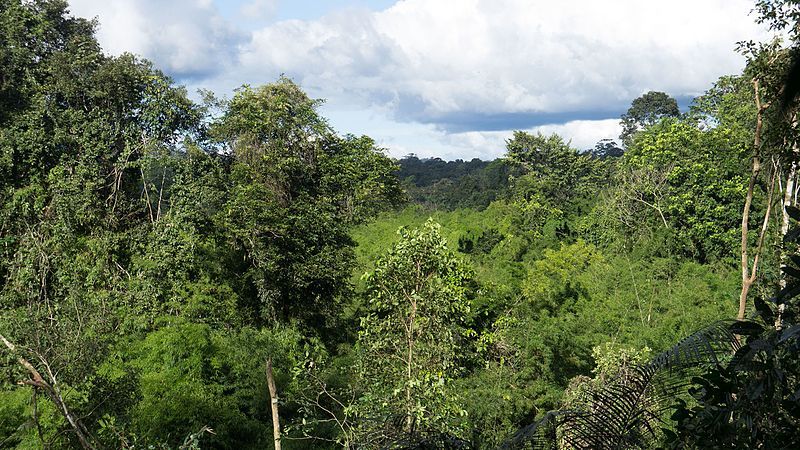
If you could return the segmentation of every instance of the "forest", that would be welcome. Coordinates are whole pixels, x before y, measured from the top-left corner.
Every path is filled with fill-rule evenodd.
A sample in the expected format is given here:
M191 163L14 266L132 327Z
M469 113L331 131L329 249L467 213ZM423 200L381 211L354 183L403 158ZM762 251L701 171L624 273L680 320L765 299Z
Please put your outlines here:
M201 102L149 61L131 53L108 56L97 41L96 22L72 16L63 0L0 0L0 448L33 449L283 449L686 448L790 448L800 440L800 329L796 297L800 292L798 173L800 150L797 52L800 44L800 4L792 0L756 0L753 17L778 36L769 41L737 43L745 70L713 80L684 112L670 94L653 90L631 100L618 141L604 140L591 149L578 149L559 135L517 131L506 141L505 156L493 161L407 157L392 160L371 137L337 133L299 84L286 76L260 86L243 85L226 99L205 91Z

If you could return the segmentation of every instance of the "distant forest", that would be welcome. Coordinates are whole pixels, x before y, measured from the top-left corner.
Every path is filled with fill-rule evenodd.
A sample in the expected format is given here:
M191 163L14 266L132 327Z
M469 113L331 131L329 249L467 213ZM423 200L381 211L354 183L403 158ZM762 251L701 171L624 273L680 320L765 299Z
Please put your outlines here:
M436 157L419 159L415 154L409 154L398 160L399 168L397 175L401 181L410 201L434 209L454 210L458 208L469 208L484 209L490 204L508 193L509 181L516 176L520 176L522 172L502 158L486 161L475 158L469 161L458 159L449 162ZM610 139L605 139L598 142L594 148L584 151L588 156L600 159L621 157L625 151Z

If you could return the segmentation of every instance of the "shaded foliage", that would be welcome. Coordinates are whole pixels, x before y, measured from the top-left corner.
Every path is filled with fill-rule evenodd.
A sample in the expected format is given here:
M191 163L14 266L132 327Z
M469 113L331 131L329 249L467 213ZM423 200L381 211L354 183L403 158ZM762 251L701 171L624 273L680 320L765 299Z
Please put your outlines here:
M398 161L400 168L398 175L403 182L410 201L431 208L437 208L445 210L453 210L459 208L471 208L482 209L487 207L490 203L507 195L510 177L516 173L515 169L503 160L483 161L476 159L468 161L458 160L446 162L438 158L420 159L413 155L408 155Z

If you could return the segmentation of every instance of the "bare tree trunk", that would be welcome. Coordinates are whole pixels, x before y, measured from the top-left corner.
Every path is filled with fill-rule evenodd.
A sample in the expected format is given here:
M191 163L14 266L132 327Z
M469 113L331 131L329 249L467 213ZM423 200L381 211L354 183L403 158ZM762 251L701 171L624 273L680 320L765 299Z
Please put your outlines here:
M156 216L156 221L160 220L162 208L163 191L166 172L166 167L164 167L162 173L162 177L160 186L159 191L159 195Z
M66 419L75 433L80 444L84 449L91 450L96 449L92 443L92 439L88 431L77 416L72 413L64 401L55 379L51 374L51 383L45 380L40 373L31 363L18 353L15 346L2 335L0 335L0 339L3 343L17 359L18 363L29 373L30 379L23 382L34 387L34 389L41 388L53 402L58 410Z
M743 320L746 312L746 302L748 293L750 288L757 278L757 273L758 265L763 246L764 240L768 226L773 198L774 186L777 176L777 170L771 177L767 202L767 206L758 239L753 259L753 263L748 272L747 235L748 237L746 220L749 220L749 211L743 212L742 235L742 288L739 301L739 308L737 316L737 320ZM746 202L748 208L753 195L748 195Z
M780 236L783 237L788 233L790 220L786 207L793 206L798 164L796 156L800 150L796 142L792 147L795 157L791 163L787 177L782 206L782 219L780 231ZM779 332L783 327L783 318L785 311L785 304L778 305L774 326ZM781 252L781 269L787 266L788 254L787 249L783 248ZM785 288L787 284L786 274L781 270L779 285L781 289Z
M144 192L147 204L149 216L151 223L155 223L155 217L153 211L152 205L147 186L147 183L143 169L140 168L140 172L142 177L143 189L143 194Z
M274 379L271 358L267 359L267 365L266 372L271 401L271 406L273 426L274 446L275 450L281 450L281 439L280 430L279 411L277 391Z
M741 255L742 287L740 295L737 319L741 321L745 318L747 297L750 288L756 279L758 264L768 224L772 203L772 197L774 190L774 185L777 175L777 169L773 174L769 189L766 211L759 236L755 253L753 257L752 267L749 266L748 245L750 209L753 197L755 184L761 170L761 141L763 125L763 113L769 107L769 103L762 104L760 95L758 79L753 79L754 92L757 111L752 162L752 169L742 215L741 230Z
M787 210L787 207L792 206L793 202L792 195L793 194L796 175L797 164L796 162L792 162L787 176L785 190L783 191L782 214L782 218L780 230L780 237L784 236L788 233L790 220ZM786 287L787 282L786 277L782 275L779 282L781 288ZM785 266L786 253L782 254L781 267Z

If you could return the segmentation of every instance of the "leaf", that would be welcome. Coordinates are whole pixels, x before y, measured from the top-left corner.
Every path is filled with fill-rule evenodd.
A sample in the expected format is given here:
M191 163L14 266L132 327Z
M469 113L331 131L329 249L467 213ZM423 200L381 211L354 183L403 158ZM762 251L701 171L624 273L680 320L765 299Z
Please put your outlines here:
M662 431L664 434L666 442L671 443L676 443L678 442L678 438L677 434L673 431L669 429L665 428L662 428Z
M794 337L800 334L800 325L795 325L791 327L782 331L781 336L779 340L779 343L785 342L785 341Z
M791 242L795 241L800 235L800 228L795 228L791 230L785 235L784 236L783 241L784 243Z
M790 266L783 266L782 268L781 266L781 271L793 277L793 278L800 279L800 269Z
M800 266L800 255L793 254L789 256L790 260L797 266Z
M768 324L774 322L774 316L773 312L767 303L761 298L757 297L754 302L755 307L760 316L764 322Z
M732 333L739 335L750 336L757 335L763 332L764 328L759 324L754 322L744 321L738 321L730 324L729 329Z
M791 299L800 294L800 284L791 283L785 288L780 291L775 298L775 303L778 304L786 303L786 301Z
M544 422L537 422L522 429L504 448L515 448L531 446L535 448L558 448L556 436L570 448L654 448L657 442L660 426L677 395L699 379L692 377L693 371L713 363L719 365L719 359L724 355L730 355L740 346L731 328L750 332L763 329L757 324L750 322L718 322L687 337L670 349L653 358L648 364L624 371L604 385L594 396L589 411L561 411L558 423L550 423L547 428L548 433L543 433ZM547 415L553 417L553 411Z
M800 221L800 210L796 207L790 205L785 208L788 215L796 221Z

